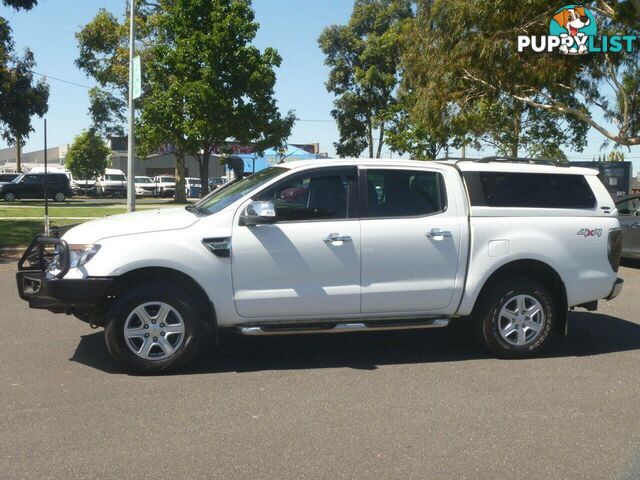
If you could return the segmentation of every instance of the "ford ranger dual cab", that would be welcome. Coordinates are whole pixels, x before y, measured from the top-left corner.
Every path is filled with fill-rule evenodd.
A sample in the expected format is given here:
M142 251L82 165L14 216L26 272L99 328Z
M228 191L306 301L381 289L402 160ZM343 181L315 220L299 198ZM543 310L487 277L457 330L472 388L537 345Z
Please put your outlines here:
M483 346L499 357L518 358L538 353L554 332L567 333L567 310L579 306L594 310L599 299L614 299L623 287L617 273L621 247L621 231L614 203L594 170L547 164L495 161L450 161L362 160L290 161L227 184L191 206L110 216L71 228L60 238L36 237L19 262L17 281L20 296L32 307L72 315L93 325L104 327L108 350L125 371L141 373L171 372L187 364L218 329L233 329L244 335L277 335L444 327L457 319L472 318Z

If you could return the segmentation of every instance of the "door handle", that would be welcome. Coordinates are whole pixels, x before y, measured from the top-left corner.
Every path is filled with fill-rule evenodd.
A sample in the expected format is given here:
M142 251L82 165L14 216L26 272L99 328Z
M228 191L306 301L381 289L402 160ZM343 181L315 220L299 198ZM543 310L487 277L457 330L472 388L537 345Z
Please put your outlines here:
M341 235L338 233L330 233L324 240L324 242L328 243L335 242L345 242L350 241L352 240L351 236L347 235Z
M446 231L438 228L435 228L430 231L426 233L427 238L445 238L452 237L452 233L450 231Z

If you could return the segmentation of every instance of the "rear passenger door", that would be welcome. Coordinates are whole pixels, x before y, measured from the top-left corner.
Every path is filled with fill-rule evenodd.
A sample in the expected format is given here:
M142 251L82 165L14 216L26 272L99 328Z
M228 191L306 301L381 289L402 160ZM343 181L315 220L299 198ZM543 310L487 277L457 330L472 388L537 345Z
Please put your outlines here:
M361 203L365 205L361 223L362 247L362 313L405 313L418 312L453 313L457 306L453 301L454 295L460 287L457 283L461 238L460 218L455 208L448 208L447 190L444 175L437 170L427 170L392 168L381 169L371 168L360 172Z

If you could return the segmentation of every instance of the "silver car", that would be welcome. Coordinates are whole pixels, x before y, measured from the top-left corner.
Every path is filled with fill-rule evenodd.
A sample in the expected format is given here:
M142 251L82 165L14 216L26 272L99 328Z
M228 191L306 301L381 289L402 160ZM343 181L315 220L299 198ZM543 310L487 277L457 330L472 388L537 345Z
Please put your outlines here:
M618 210L619 218L623 231L623 238L622 257L640 259L640 194L636 194L624 198L615 203Z

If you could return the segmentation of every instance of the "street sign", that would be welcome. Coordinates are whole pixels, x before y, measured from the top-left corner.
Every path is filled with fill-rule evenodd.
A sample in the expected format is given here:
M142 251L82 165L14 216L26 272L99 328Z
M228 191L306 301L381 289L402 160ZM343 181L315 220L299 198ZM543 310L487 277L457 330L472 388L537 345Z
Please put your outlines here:
M137 99L137 98L141 97L142 93L141 65L141 57L136 55L133 59L133 99Z

